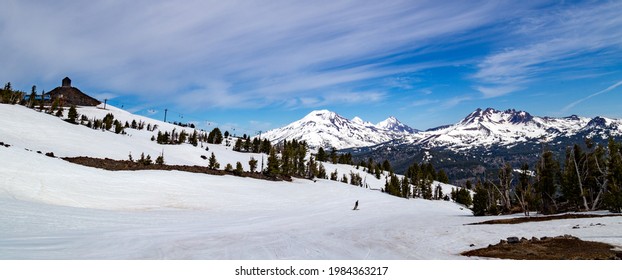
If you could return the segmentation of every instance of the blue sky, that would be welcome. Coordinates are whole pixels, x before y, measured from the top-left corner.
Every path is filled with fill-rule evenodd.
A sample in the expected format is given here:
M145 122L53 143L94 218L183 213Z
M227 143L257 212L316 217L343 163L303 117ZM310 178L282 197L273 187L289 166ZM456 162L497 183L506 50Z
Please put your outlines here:
M98 99L108 98L109 103L139 114L162 118L165 107L170 121L195 122L202 128L219 127L236 132L252 134L288 124L316 109L329 109L349 118L356 116L375 123L393 115L413 128L424 129L457 122L476 108L523 109L535 115L560 116L572 115L622 117L622 1L184 1L10 1L3 1L0 17L0 81L27 92L35 84L39 90L52 90L67 75L75 86Z

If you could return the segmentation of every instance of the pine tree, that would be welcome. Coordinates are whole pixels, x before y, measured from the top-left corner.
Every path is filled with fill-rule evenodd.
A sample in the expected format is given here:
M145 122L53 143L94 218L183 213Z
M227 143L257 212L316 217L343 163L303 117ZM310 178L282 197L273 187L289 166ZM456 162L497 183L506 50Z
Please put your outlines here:
M186 130L182 130L179 135L178 142L180 144L185 143L188 135L185 131Z
M338 163L337 158L337 153L335 148L333 148L335 147L331 148L330 157L331 161L333 164L337 164Z
M229 163L227 163L225 167L225 171L228 172L232 172L233 170L233 166Z
M124 127L121 123L116 120L114 122L114 132L117 134L123 133L124 129Z
M391 165L389 161L385 159L383 163L382 164L382 168L384 171L393 172Z
M327 156L325 150L321 147L320 147L317 154L316 159L321 162L326 162L327 160Z
M281 161L280 159L281 167L281 173L285 175L291 175L292 173L293 165L292 167L293 148L289 145L287 141L285 141L283 150L281 153Z
M391 195L397 196L401 197L401 192L400 181L398 177L394 174L391 174L388 181L386 182L385 183L385 192Z
M212 152L210 157L208 161L208 168L212 169L216 169L220 168L220 164L218 162L214 153Z
M361 176L357 173L350 171L350 184L353 185L358 186L362 186L362 180Z
M380 167L377 165L375 165L374 172L375 170L375 175L376 179L380 179L382 171L381 173L381 171Z
M190 144L196 147L197 145L198 147L198 135L196 130L194 130L189 140Z
M318 169L317 177L323 179L327 179L326 169L325 168L322 163L320 163Z
M312 179L318 176L319 171L318 170L318 165L313 156L311 156L308 162L307 175L306 177L309 179Z
M511 200L510 196L512 177L513 168L510 164L506 162L503 168L499 170L498 179L499 177L499 187L498 191L500 192L500 196L502 203L504 212L508 214L511 210Z
M567 149L562 177L561 192L565 200L574 206L575 210L578 210L583 207L585 211L590 209L587 204L586 193L584 190L584 185L587 174L585 167L587 167L586 161L587 159L585 153L581 150L580 146L575 144L572 149Z
M260 150L260 152L267 154L269 154L270 153L272 148L271 143L268 139L265 139L261 141Z
M112 128L114 120L114 118L113 114L109 113L104 117L103 121L104 129L106 130L110 130Z
M52 113L58 109L60 101L59 103L59 101L57 97L52 103L52 105L51 105L49 113L51 114Z
M33 107L34 109L36 98L36 85L33 85L32 88L31 93L29 97L29 100L28 107L32 109Z
M608 192L604 196L603 203L606 208L612 212L617 213L622 213L622 144L616 142L610 138L608 143L609 159L607 165L607 170Z
M458 203L462 204L468 207L473 204L472 198L470 192L464 187L462 187L455 191L455 197L453 197L454 201Z
M242 147L243 150L247 152L251 151L252 149L252 144L250 138L246 138L244 141L244 143Z
M260 153L261 144L261 140L257 138L255 138L252 140L251 151L254 153Z
M296 155L297 157L295 165L297 174L302 177L305 175L306 171L306 162L305 164L306 158L305 160L307 153L307 146L306 142L303 141L298 143L298 146L296 151Z
M437 176L437 181L447 184L449 183L449 179L447 174L446 173L442 168L438 173Z
M164 163L164 159L163 154L160 154L156 159L155 163L158 165L164 165L165 161Z
M348 178L345 173L344 175L343 173L341 181L342 183L346 183L347 185L348 181Z
M338 172L336 168L335 171L330 174L330 180L337 181L338 177Z
M536 187L541 200L541 212L544 214L551 214L555 212L556 205L556 193L559 187L560 175L560 170L559 163L554 158L554 153L546 149L542 154L537 164L536 169L537 178Z
M274 177L278 176L280 173L280 168L279 170L280 163L279 159L277 155L275 147L270 150L267 165L266 175Z
M535 202L535 197L533 185L531 181L531 174L528 163L521 166L521 170L518 183L515 189L515 195L523 212L524 212L527 217L529 214L530 208L537 204Z
M209 134L207 138L207 142L211 144L221 144L223 140L223 136L219 128L214 128Z
M256 171L257 167L257 165L258 161L252 157L251 157L249 161L250 172L254 173Z
M407 177L406 176L402 178L400 183L401 191L401 197L407 198L411 196L411 190L409 181Z
M243 140L240 138L238 138L235 143L233 149L233 151L241 152L243 145Z
M475 189L475 193L473 196L473 207L472 209L474 216L483 216L487 214L488 206L488 195L486 190L478 183Z
M58 117L62 117L63 115L63 108L61 107L59 107L55 115Z
M137 162L143 165L150 165L152 162L150 155L148 155L145 157L144 153L141 153L141 157L140 158Z
M438 200L442 199L443 197L442 187L439 182L434 189L433 199Z
M242 176L244 174L244 170L242 165L240 161L236 162L236 167L234 171L234 174L237 176Z

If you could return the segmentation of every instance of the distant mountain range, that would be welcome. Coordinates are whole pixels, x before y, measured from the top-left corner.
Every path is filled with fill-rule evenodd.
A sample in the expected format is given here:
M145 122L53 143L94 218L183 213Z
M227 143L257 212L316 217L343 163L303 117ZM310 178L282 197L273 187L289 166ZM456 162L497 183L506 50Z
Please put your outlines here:
M454 150L462 150L499 145L504 146L513 146L519 143L548 143L559 137L569 137L582 133L586 133L591 136L601 135L605 137L622 135L622 121L620 120L597 117L591 119L574 115L568 117L558 118L533 116L527 112L512 109L504 111L489 108L484 110L478 109L473 112L456 124L445 126L414 134L407 138L406 142L423 145L430 148L437 147L444 147Z
M599 135L605 137L622 135L622 120L597 117L591 119L574 115L568 117L558 118L533 116L528 112L512 109L501 111L492 108L482 109L478 108L456 124L443 126L423 131L416 130L402 123L393 116L375 125L356 117L350 120L328 110L313 111L303 118L284 127L268 131L263 136L272 141L278 142L287 139L305 140L313 148L334 148L338 149L367 147L389 142L403 144L420 145L427 148L443 147L458 151L497 145L511 146L526 142L547 143L559 137L568 137L582 133L591 137Z
M317 148L322 147L326 149L334 148L339 150L344 148L372 146L397 139L402 139L418 131L400 122L396 118L391 117L375 125L356 117L350 120L328 110L317 110L310 113L301 119L281 128L270 130L261 136L273 142L280 142L284 140L293 140L306 141L311 148Z
M372 158L376 160L389 159L398 173L415 161L419 162L428 161L439 167L444 168L455 178L470 178L481 176L488 170L497 168L507 161L517 166L525 162L533 166L544 146L562 155L567 146L577 143L584 143L584 139L591 138L597 143L604 143L610 136L619 139L622 135L622 120L601 117L587 118L574 115L560 118L534 116L527 112L513 109L502 111L491 108L483 109L478 108L457 123L421 131L411 128L392 117L375 125L364 121L357 117L351 120L347 119L327 110L313 111L302 119L282 128L272 130L264 135L269 139L277 142L286 139L306 140L311 148L334 148L351 153L358 159Z

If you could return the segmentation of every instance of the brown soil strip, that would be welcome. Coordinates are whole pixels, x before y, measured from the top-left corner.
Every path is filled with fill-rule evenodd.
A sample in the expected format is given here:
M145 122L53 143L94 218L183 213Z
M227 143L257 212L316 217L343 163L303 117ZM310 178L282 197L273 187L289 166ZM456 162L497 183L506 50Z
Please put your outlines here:
M596 218L616 216L622 216L622 215L618 214L605 214L601 215L591 214L565 214L563 215L537 216L538 217L524 217L508 219L503 219L491 220L482 222L467 224L468 225L496 224L516 224L530 222L536 222L553 220L564 219L592 218Z
M274 181L291 181L290 177L281 176L277 177L273 177L267 176L261 173L253 172L243 172L241 173L229 172L222 170L211 169L204 166L171 165L145 164L127 160L115 160L107 158L103 159L99 158L83 157L67 157L63 159L69 162L86 166L113 171L126 171L149 170L161 170L178 171L216 175L230 175Z
M622 257L622 252L612 250L613 246L605 243L585 241L573 236L567 235L551 238L544 237L540 239L536 238L528 239L523 238L516 243L509 243L505 240L501 240L500 244L490 245L486 248L478 249L461 253L461 255L470 257L474 256L481 257L505 259L528 260L620 260Z

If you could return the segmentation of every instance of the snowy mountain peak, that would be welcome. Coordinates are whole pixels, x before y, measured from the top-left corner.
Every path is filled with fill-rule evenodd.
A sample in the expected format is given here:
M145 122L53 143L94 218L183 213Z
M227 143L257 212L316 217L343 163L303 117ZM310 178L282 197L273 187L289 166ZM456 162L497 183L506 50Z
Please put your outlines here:
M563 118L543 117L534 116L525 111L513 109L502 111L491 108L484 109L478 108L458 123L450 126L444 126L413 135L410 142L424 144L431 147L440 146L450 147L457 150L494 145L514 145L518 143L531 141L540 142L547 142L559 136L571 136L583 131L599 128L605 129L610 133L619 133L616 121L598 117L593 119L579 117L575 115Z
M357 116L352 119L352 122L358 124L363 125L367 127L374 127L375 125L370 122L362 120L361 118Z
M464 125L485 123L500 124L506 123L513 124L525 124L530 122L534 119L532 115L525 111L518 111L514 109L509 109L504 111L500 111L493 108L488 108L484 110L478 108L473 112L463 119L460 123Z
M343 118L336 113L328 110L323 109L325 110L315 110L306 115L302 120L319 120L317 119L325 120L329 120L339 118Z
M365 123L362 119L357 116L356 118L355 116L352 120L352 122L361 124Z
M383 121L376 124L376 127L387 130L403 133L414 133L418 131L402 123L396 118L392 116L390 116L390 117Z
M610 122L611 121L607 121L607 119L598 116L596 117L595 117L588 122L587 127L596 128L606 128Z
M374 145L401 138L412 129L393 118L390 128L376 126L357 117L352 120L347 119L333 112L326 110L317 110L308 114L303 118L284 127L268 131L263 136L273 142L281 142L284 140L293 140L306 141L309 146L313 149L321 148L333 148L340 149L354 147L361 147Z

